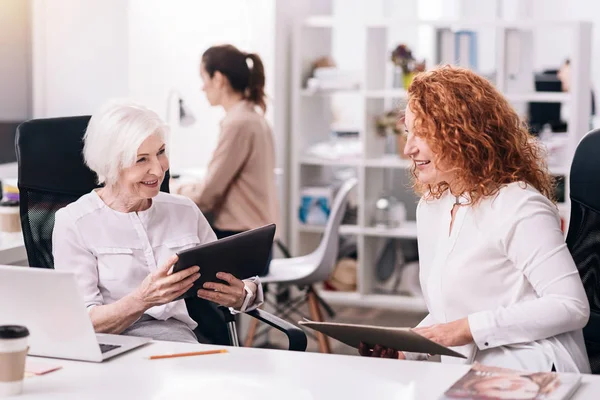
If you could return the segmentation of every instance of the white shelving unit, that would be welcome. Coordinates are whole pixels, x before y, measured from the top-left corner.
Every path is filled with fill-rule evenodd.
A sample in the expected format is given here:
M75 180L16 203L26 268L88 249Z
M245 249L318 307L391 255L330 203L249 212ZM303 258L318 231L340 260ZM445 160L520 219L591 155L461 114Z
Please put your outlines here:
M357 292L345 292L319 291L324 299L334 304L387 308L414 311L427 311L424 302L421 298L376 292L375 264L380 250L390 238L416 240L416 226L414 215L417 199L410 194L408 175L411 164L409 160L385 153L385 139L375 133L374 117L390 110L398 100L406 99L406 90L392 88L389 57L393 45L402 42L402 38L392 37L393 27L402 26L460 29L491 30L496 34L496 85L514 104L530 102L562 102L570 108L567 157L568 161L565 165L550 167L553 174L568 175L571 160L578 142L589 129L590 99L590 83L591 23L569 21L532 21L430 20L368 19L359 24L355 20L352 29L360 31L360 39L342 45L351 46L361 66L362 80L360 89L320 92L307 89L305 84L313 61L322 56L332 54L334 46L341 46L345 36L336 34L336 30L347 28L348 21L340 21L326 15L317 15L305 19L295 27L292 63L292 137L291 150L292 172L291 198L292 203L291 240L292 250L295 255L307 254L317 246L324 227L303 225L297 218L301 187L313 185L316 179L326 181L337 169L350 168L355 171L359 183L353 195L358 208L356 225L341 225L340 234L355 236L359 256L357 274ZM572 80L570 93L506 92L508 69L506 59L507 49L506 32L517 30L527 31L557 26L565 27L573 33L571 61ZM352 107L357 120L362 153L359 157L344 160L322 159L307 155L307 150L311 145L328 140L332 118L330 100L341 95ZM377 228L372 226L375 202L386 186L386 171L392 171L407 184L397 188L394 194L401 193L408 210L409 221L394 229ZM568 216L568 176L565 185L567 203L558 205L561 213Z

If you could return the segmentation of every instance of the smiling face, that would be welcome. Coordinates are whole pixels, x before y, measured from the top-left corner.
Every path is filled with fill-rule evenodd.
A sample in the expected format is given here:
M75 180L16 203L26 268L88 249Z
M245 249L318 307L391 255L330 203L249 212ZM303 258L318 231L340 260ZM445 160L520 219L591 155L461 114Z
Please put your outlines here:
M450 183L453 174L448 173L446 168L440 163L436 154L430 147L422 135L415 132L415 115L407 105L405 116L405 132L407 136L406 144L404 150L404 154L411 158L415 165L415 172L418 180L421 184L434 185L444 181Z
M143 141L138 149L135 164L122 170L119 177L117 184L120 193L128 198L128 202L132 202L150 199L154 197L159 193L161 184L164 178L164 174L169 167L169 161L165 151L165 144L161 137L157 134L153 134Z

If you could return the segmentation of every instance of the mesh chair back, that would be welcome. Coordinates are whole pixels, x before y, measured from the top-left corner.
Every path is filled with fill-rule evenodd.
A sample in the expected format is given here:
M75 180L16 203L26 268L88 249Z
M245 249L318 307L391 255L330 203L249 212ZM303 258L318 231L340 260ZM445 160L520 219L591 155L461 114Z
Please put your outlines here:
M591 132L583 138L576 150L570 173L570 188L571 210L567 241L567 245L574 259L580 274L591 308L591 316L587 325L584 329L584 336L588 355L593 373L600 374L600 156L600 129Z

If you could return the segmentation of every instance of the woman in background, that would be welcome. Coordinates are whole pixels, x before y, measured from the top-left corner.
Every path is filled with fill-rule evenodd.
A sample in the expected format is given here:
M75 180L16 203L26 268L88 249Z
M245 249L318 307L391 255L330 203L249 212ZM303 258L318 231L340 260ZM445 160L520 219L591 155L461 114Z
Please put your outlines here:
M206 176L202 182L186 184L174 188L174 192L187 196L193 200L203 212L211 212L214 217L212 227L219 239L251 229L276 222L278 206L274 172L275 164L275 155L272 131L265 118L266 106L264 87L265 77L262 61L258 55L245 53L230 45L222 45L209 48L202 56L200 75L203 82L203 89L211 106L222 106L226 113L221 123L221 130L216 148L209 163Z

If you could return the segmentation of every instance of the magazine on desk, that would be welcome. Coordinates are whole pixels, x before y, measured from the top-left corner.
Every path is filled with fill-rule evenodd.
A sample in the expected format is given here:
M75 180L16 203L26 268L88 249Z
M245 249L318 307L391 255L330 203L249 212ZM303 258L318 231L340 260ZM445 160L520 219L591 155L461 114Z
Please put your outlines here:
M559 374L552 372L527 372L495 367L485 366L475 362L470 370L445 392L441 399L465 399L488 400L508 399L531 400L565 400L570 398L578 388L581 382L581 375L573 374Z

